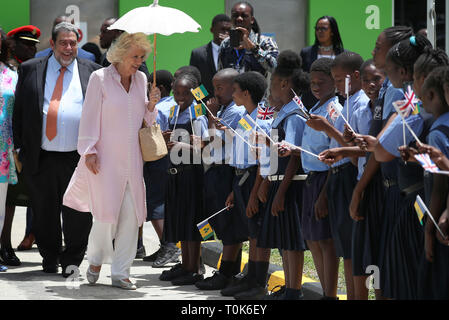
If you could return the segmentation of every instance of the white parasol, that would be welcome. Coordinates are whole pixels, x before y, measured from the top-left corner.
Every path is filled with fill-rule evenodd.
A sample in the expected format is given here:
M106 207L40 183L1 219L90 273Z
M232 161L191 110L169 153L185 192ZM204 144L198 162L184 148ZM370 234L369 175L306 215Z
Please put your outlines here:
M156 33L167 36L175 33L194 32L198 32L201 27L199 24L188 15L177 9L161 6L158 4L159 0L154 0L153 4L146 7L142 7L136 8L128 12L120 18L107 29L111 30L116 29L125 31L128 33L134 33L141 32L149 35L154 34L154 39L153 44L154 48L153 59L153 87L156 83Z

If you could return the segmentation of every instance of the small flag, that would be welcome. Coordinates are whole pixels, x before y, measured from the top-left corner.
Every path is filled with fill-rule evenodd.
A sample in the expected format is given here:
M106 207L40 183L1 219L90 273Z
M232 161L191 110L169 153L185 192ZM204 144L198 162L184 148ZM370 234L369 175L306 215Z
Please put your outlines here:
M205 106L202 104L198 104L190 107L190 112L192 120L193 119L195 119L203 115L206 115L206 111L207 113Z
M238 123L241 128L245 131L251 130L253 128L252 124L254 121L249 114L246 114L243 118L242 117Z
M411 114L418 114L420 110L419 106L418 105L419 101L416 97L415 93L414 92L411 88L412 87L408 85L407 90L404 94L405 100L397 101L392 104L397 106L397 108L395 107L396 111L401 113L402 114L404 118L409 116Z
M273 118L275 110L275 107L271 107L267 105L265 106L264 107L261 103L258 107L258 111L257 118L260 119L265 120L269 120Z
M179 113L179 106L177 105L173 106L170 109L169 118L172 118Z
M207 91L203 85L201 85L195 89L191 89L191 91L197 101L199 101L207 97L208 96L208 92Z
M310 118L310 114L309 113L302 102L302 100L294 92L294 96L292 100L295 102L305 116L306 119L308 120Z
M414 115L419 114L421 112L422 108L422 104L421 100L418 99L417 103L414 106L414 108L411 114Z
M345 95L348 96L349 96L349 94L351 90L351 79L350 75L346 75L345 80Z
M328 104L327 109L327 111L329 115L329 116L333 122L340 116L341 116L341 112L343 108L341 105L337 105L332 101Z
M415 202L414 205L420 224L423 225L423 223L422 221L427 210L427 209L420 196L418 194Z
M197 224L199 231L204 240L206 240L213 236L214 233L212 228L207 220L206 220L201 223Z
M415 157L426 171L429 171L433 173L437 173L439 170L439 169L436 165L430 158L429 154L425 153L423 154L416 154Z

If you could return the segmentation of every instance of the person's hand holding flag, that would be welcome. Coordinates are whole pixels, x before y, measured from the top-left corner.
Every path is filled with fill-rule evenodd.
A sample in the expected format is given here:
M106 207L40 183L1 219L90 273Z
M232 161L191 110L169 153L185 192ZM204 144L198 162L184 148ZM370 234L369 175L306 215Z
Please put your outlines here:
M438 232L436 235L439 242L444 245L449 246L449 236L448 238L449 232L449 209L447 208L446 208L441 215L439 220L438 225L440 229L446 236L444 237Z

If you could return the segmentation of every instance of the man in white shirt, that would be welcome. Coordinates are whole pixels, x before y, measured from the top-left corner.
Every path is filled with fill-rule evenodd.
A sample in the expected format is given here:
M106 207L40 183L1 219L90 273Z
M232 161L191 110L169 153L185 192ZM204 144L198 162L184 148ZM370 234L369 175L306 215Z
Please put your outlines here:
M230 17L224 14L219 14L213 18L212 25L210 30L213 35L213 40L204 46L192 50L190 61L190 65L197 67L200 71L201 75L202 83L210 95L208 97L212 97L214 92L212 83L212 79L218 69L218 60L219 48L222 41L229 36L229 31L232 25Z

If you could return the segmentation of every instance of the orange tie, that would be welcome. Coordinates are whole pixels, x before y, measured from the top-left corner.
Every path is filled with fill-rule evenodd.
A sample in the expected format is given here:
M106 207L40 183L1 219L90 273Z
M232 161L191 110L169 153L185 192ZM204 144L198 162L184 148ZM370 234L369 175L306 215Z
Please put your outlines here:
M59 106L62 95L63 87L63 80L64 74L66 70L66 67L60 67L60 74L56 82L56 85L53 92L50 102L47 114L46 135L49 141L53 140L57 134L57 119Z

